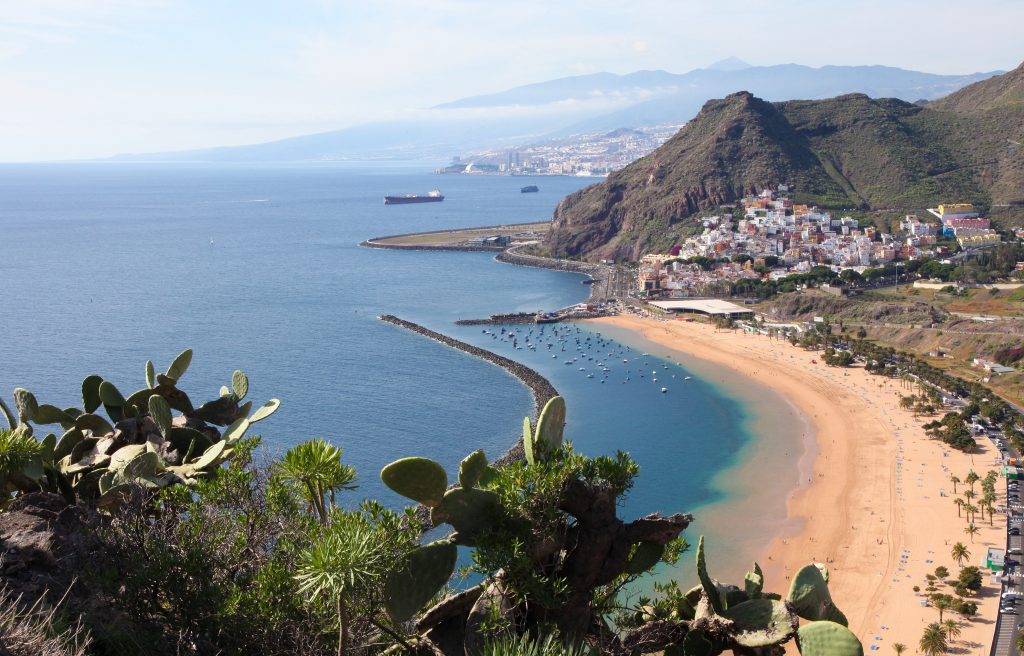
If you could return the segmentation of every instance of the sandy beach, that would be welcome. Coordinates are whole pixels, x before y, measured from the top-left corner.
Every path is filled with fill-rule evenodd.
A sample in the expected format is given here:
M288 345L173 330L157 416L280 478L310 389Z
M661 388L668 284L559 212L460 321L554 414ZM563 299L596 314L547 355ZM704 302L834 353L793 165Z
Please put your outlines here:
M662 321L627 315L591 321L635 331L650 341L730 369L779 393L804 413L813 426L814 446L804 459L800 485L787 499L788 518L758 560L765 572L767 589L785 593L791 573L810 561L826 562L832 573L830 587L837 604L848 615L851 629L860 637L867 652L892 653L895 642L906 645L908 653L915 653L925 625L938 620L938 610L924 603L926 576L942 564L954 579L959 569L949 554L953 543L963 542L972 553L965 565L980 564L988 546L1004 546L1005 516L997 514L992 528L987 517L977 522L981 532L972 538L964 532L966 520L958 515L950 475L963 479L971 469L981 475L996 467L994 450L985 439L974 454L965 454L927 437L920 426L933 418L917 418L899 406L899 396L912 393L900 383L875 376L858 367L843 369L824 366L820 355L765 336L722 330L701 322ZM983 590L971 600L979 602L978 616L967 620L947 610L942 619L958 619L962 634L950 643L954 653L986 655L992 639L997 611L998 587L985 577ZM953 594L951 587L940 584L938 592ZM921 587L920 597L912 587Z

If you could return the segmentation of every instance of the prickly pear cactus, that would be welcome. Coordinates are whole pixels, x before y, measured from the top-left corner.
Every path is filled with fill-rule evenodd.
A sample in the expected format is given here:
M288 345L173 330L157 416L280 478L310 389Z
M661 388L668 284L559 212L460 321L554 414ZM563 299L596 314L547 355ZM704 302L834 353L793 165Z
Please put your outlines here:
M800 627L796 634L796 642L802 656L863 656L863 646L857 637L844 625L829 621L815 621Z
M814 621L828 620L846 626L848 622L845 616L834 604L829 591L825 577L820 568L813 563L802 568L792 579L787 599L792 605L796 613L802 618Z
M385 582L384 605L389 615L397 622L406 622L445 586L453 574L457 558L457 546L449 540L442 540L426 545L417 547L408 554L396 569L392 571Z
M431 459L420 457L407 457L391 463L381 470L381 480L392 490L423 505L433 508L439 506L447 488L447 475L442 466Z
M234 443L241 439L252 422L269 417L280 404L274 398L247 418L251 403L239 407L240 398L248 391L248 379L240 372L235 371L228 397L220 399L216 418L228 426L222 434L203 420L185 393L175 385L191 363L192 351L186 350L176 357L165 374L157 374L150 360L145 367L146 387L125 398L113 383L96 375L86 377L81 387L83 409L58 407L39 403L31 392L20 388L15 391L15 404L19 417L19 429L31 435L32 425L59 424L63 430L60 437L49 435L40 442L42 455L38 480L44 489L61 493L71 501L75 496L103 500L108 507L113 506L135 486L157 488L179 483L191 483L212 471L232 455ZM107 418L95 413L102 407L106 410Z
M459 483L462 488L471 488L477 485L488 467L488 463L483 450L477 450L461 461L459 471Z

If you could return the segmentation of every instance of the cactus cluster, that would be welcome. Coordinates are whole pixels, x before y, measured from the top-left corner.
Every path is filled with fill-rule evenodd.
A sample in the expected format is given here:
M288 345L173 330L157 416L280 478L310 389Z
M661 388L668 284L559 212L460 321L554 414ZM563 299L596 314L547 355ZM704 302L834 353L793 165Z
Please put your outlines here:
M251 424L272 415L280 403L274 398L250 414L253 402L243 400L249 390L246 374L235 370L230 388L223 386L219 397L197 407L177 385L191 363L192 351L188 349L175 358L165 373L157 373L151 360L145 364L146 386L125 397L112 382L95 375L86 377L81 386L82 407L61 408L39 403L32 393L19 387L14 393L16 416L1 402L0 406L12 428L25 435L34 435L34 426L60 425L62 434L50 433L41 439L39 453L11 479L24 491L40 488L62 493L70 502L77 498L95 499L102 505L116 505L134 485L157 489L176 483L193 484L233 455L233 445L242 438ZM101 406L107 417L97 414Z
M456 531L447 538L414 548L387 578L385 589L385 607L392 618L399 622L407 621L444 587L454 572L458 545L473 546L478 533L496 525L502 515L498 495L485 487L495 474L482 450L477 450L461 461L458 476L459 484L449 489L447 475L441 465L427 458L417 457L404 458L387 465L381 472L381 479L390 489L429 508L431 523L436 526L447 522Z
M685 622L689 625L684 639L668 647L665 652L667 656L711 656L730 650L739 653L757 649L779 647L794 637L802 656L863 656L863 648L859 640L846 626L846 618L833 603L827 585L828 571L822 564L810 564L801 569L793 579L786 597L763 591L764 577L758 565L746 575L743 588L722 584L711 577L707 570L703 536L697 547L697 574L701 583L676 599L667 617L658 617L659 611L650 605L641 609L642 621L661 619ZM800 627L800 619L809 621Z

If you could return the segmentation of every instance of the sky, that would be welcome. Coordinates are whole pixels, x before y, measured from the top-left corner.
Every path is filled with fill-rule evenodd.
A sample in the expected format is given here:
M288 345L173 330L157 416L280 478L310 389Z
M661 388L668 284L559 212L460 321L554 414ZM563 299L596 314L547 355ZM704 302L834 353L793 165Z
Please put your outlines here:
M795 62L809 66L879 64L935 73L956 74L1014 68L1022 61L1023 0L529 0L89 0L0 0L0 162L95 158L122 153L154 152L252 143L336 129L361 122L408 117L441 102L566 76L605 71L620 73L652 68L681 73L733 55L757 66Z

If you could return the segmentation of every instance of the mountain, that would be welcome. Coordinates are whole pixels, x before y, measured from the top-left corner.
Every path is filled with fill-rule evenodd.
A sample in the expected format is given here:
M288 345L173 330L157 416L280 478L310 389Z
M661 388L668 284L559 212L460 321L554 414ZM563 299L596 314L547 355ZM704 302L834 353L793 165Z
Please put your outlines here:
M705 68L708 70L733 71L746 69L753 67L749 64L733 56L732 56L713 63Z
M733 58L682 74L659 71L640 71L624 75L605 73L568 77L519 87L497 93L466 98L414 113L414 118L373 123L259 144L157 154L123 155L114 159L134 161L315 161L339 159L446 159L451 156L584 133L606 132L623 127L683 124L694 116L706 100L746 89L765 99L820 98L854 92L912 100L938 98L978 80L993 76L992 72L962 76L943 76L878 66L829 66L818 68L796 65L750 67Z
M1024 156L1019 145L1024 139L1024 64L1009 73L973 84L940 101L919 105L892 98L874 99L862 94L848 94L824 100L804 100L770 103L745 91L707 102L696 117L658 150L613 174L606 181L569 195L556 209L548 243L553 254L588 258L626 257L633 259L652 249L665 248L695 226L692 216L780 182L795 187L795 200L836 208L895 208L918 209L943 201L967 200L983 206L1024 204Z
M911 102L941 98L972 83L989 78L999 73L976 73L968 75L938 75L882 66L825 66L818 68L792 64L724 70L699 69L677 77L677 90L569 125L564 131L571 133L602 131L619 126L682 124L696 114L708 99L722 97L744 90L768 101L780 101L794 99L822 99L850 93L861 93L874 97L892 97Z

